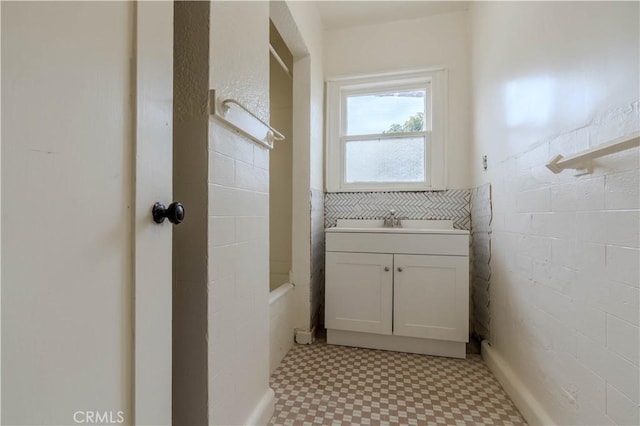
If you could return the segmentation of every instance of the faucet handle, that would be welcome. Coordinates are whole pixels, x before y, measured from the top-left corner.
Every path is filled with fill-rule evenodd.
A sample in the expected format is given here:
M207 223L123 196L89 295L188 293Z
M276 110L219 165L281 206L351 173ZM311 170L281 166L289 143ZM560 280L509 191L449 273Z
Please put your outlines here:
M390 227L394 228L398 227L402 227L401 223L400 218L396 217L396 213L395 209L390 209L389 212L389 217L385 219L384 220L384 226L386 227Z

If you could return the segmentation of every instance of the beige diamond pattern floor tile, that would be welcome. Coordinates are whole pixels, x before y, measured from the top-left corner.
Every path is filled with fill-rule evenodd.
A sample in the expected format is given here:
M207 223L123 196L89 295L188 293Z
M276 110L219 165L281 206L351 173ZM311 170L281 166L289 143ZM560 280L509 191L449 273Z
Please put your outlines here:
M522 425L526 423L479 355L468 355L466 360L329 345L320 341L312 345L294 345L271 378L270 384L276 395L275 413L271 420L271 425L502 425Z

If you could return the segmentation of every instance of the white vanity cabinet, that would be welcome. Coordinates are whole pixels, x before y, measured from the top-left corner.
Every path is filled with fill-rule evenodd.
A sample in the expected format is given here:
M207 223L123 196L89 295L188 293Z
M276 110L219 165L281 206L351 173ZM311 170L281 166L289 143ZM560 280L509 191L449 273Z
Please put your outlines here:
M351 227L328 228L326 235L326 258L325 321L328 343L418 353L464 358L468 333L469 284L468 231L449 229Z

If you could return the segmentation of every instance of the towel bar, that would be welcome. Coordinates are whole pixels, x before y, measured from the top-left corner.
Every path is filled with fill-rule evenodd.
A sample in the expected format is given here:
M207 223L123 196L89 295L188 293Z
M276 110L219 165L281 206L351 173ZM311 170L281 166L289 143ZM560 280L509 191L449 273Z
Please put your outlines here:
M625 150L640 146L640 132L636 132L624 137L616 139L608 143L597 146L573 155L566 158L561 155L556 156L545 166L556 175L565 169L585 170L584 174L591 173L591 168L588 162L593 159Z
M257 143L272 150L274 141L284 140L285 136L265 122L238 101L230 98L222 100L218 100L216 96L215 90L209 90L209 110L210 114L223 123Z

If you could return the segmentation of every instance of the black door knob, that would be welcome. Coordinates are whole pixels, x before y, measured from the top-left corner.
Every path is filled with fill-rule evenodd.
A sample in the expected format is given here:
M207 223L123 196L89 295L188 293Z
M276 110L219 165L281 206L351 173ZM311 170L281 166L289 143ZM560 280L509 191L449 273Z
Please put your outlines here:
M185 213L183 203L175 202L171 203L167 209L162 203L156 202L153 207L152 212L154 222L159 223L159 224L164 222L165 218L169 219L170 222L174 224L180 224L184 219Z

